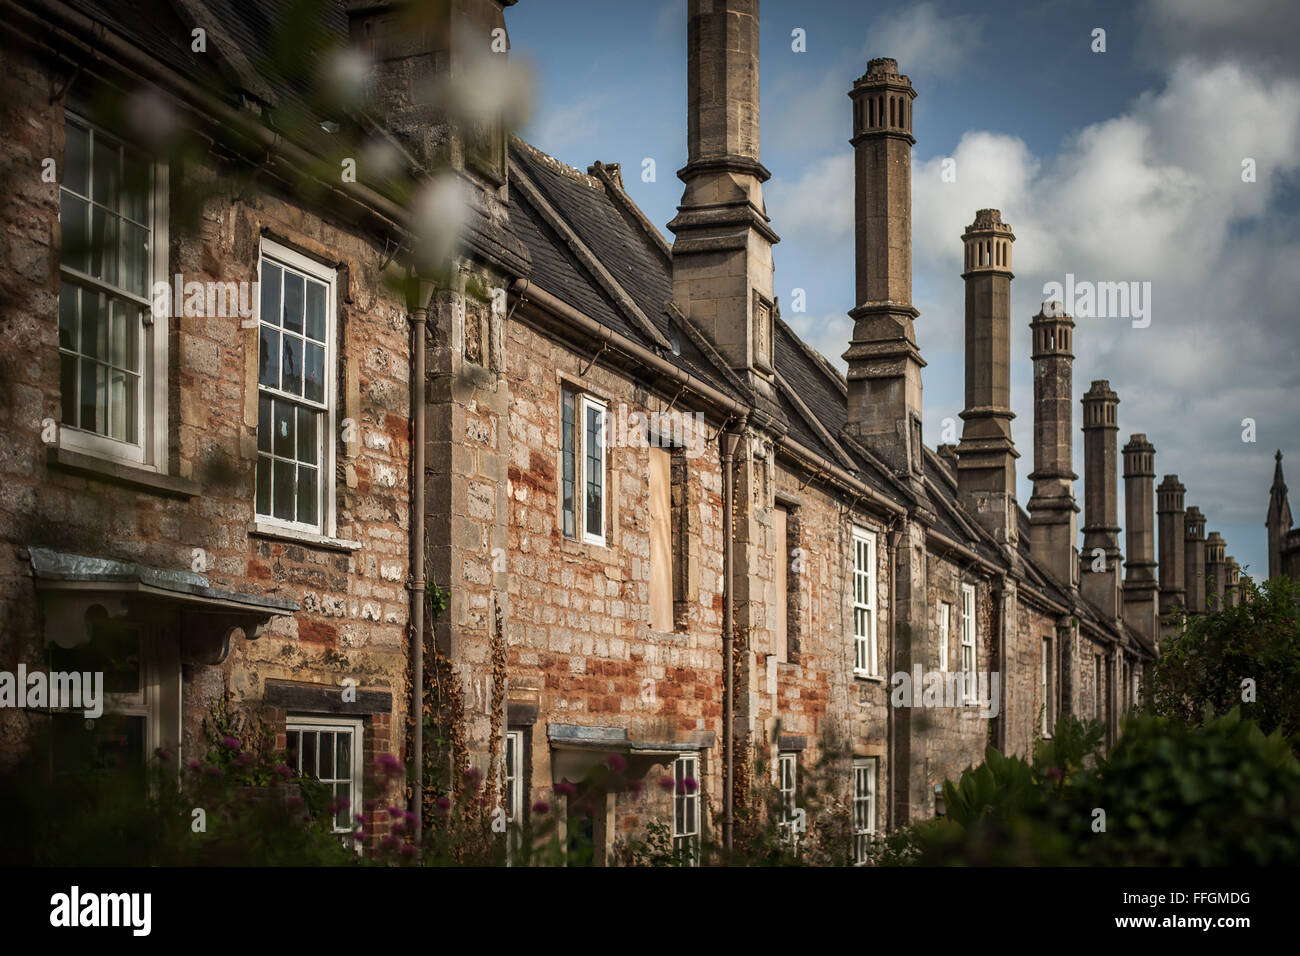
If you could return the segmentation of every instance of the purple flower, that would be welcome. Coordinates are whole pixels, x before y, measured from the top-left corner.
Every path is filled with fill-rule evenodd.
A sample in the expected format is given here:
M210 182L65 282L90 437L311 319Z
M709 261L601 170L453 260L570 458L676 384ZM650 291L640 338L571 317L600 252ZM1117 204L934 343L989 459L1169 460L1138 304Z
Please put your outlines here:
M403 775L405 771L400 761L392 753L384 753L377 758L376 763L376 767L378 772L385 775L394 777Z
M391 836L385 836L380 842L381 847L386 850L390 850L398 846L400 841L396 838L390 835Z
M300 809L303 805L303 800L299 797L295 795L290 795L286 800L286 804L293 809Z
M188 769L194 772L199 772L201 769L201 763L196 759L190 759L187 763Z
M644 781L640 779L634 779L629 783L629 788L633 795L639 797L642 793L644 789Z
M331 814L336 814L342 810L348 809L350 805L350 801L346 798L342 797L338 797L331 801L330 808Z
M667 792L672 792L676 786L676 780L671 776L665 775L660 778L659 785L661 788Z
M155 754L159 759L164 761L169 760L171 755L169 751L164 748L160 747L155 749Z
M573 784L566 781L562 781L555 785L554 789L557 794L561 794L567 797L576 797L577 789Z
M411 844L407 843L402 845L399 852L405 857L413 857L416 853L416 847Z
M618 754L611 754L607 759L608 766L616 773L621 774L626 771L628 765L626 759Z
M394 819L401 818L404 814L405 811L400 806L391 806L387 808L388 815Z
M464 776L467 781L473 782L481 779L482 775L481 771L476 768L471 766L465 771Z
M391 832L395 834L404 834L406 829L404 822L405 821L399 820L392 824L391 828Z
M407 824L414 825L417 819L416 815L413 811L407 810L404 814L404 818Z
M353 838L358 841L363 841L366 835L363 829L358 828L353 834Z
M293 775L292 769L285 763L282 762L274 768L273 772L283 778L288 779Z
M221 744L228 749L233 750L239 750L241 745L238 739L232 736L229 735L222 737Z
M215 766L205 766L202 771L206 776L213 777L218 777L222 775L222 772L220 768Z
M677 792L680 794L690 794L695 793L698 788L698 782L692 777L687 776L683 778Z
M439 811L446 812L451 808L451 801L445 797L441 797L436 800L435 805Z
M246 752L240 752L235 761L240 767L245 767L253 762L252 756Z
M549 812L550 808L548 803L544 801L539 801L533 804L532 809L533 812L539 814L545 814Z

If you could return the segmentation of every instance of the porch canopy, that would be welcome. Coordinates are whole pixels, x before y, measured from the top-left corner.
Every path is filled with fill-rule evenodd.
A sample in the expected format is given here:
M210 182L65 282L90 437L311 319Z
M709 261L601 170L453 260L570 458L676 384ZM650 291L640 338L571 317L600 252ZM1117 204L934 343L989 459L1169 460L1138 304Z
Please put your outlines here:
M64 553L32 546L28 551L32 572L44 615L46 640L68 649L89 641L95 620L107 618L172 627L179 640L182 660L195 663L218 664L228 655L232 634L241 630L250 641L257 638L271 618L293 615L300 607L296 601L211 587L204 576L192 571L151 568L132 562Z

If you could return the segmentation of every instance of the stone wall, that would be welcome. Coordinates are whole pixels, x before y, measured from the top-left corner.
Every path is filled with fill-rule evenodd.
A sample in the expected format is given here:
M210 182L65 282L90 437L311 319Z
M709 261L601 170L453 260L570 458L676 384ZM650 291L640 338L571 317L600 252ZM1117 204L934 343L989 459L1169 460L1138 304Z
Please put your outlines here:
M179 272L185 282L252 282L258 277L259 237L266 236L338 270L337 423L355 422L353 441L335 435L337 537L353 544L324 546L253 531L257 420L257 328L237 316L169 319L167 472L193 484L180 493L126 484L90 469L74 472L50 463L41 423L61 418L58 314L60 239L58 183L41 182L41 160L50 156L63 169L64 101L48 102L63 78L21 52L6 56L6 94L0 110L0 168L13 193L0 210L2 218L0 424L8 435L0 459L0 668L41 661L39 611L24 549L34 546L121 560L167 571L201 570L212 587L296 601L301 610L273 622L255 642L237 636L224 663L183 666L181 760L203 756L202 719L225 692L249 713L260 709L265 681L275 679L338 688L345 677L392 696L392 714L371 718L366 752L403 746L388 730L406 722L405 636L408 620L409 376L406 311L381 280L382 248L329 215L318 214L287 195L252 190L233 198L239 179L213 162L170 175L172 207L192 198L194 184L221 186L202 207L197 231L187 235L172 224L167 279ZM6 709L0 716L4 748L18 747L25 730L24 713Z

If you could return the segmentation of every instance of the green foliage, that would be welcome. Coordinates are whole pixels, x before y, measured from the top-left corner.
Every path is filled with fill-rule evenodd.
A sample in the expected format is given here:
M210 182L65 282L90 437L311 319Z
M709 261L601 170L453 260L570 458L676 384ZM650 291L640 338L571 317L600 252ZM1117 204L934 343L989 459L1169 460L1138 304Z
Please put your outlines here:
M6 817L0 825L0 856L8 865L145 866L298 865L347 865L357 859L329 830L327 810L323 819L311 817L301 794L301 784L279 774L268 786L251 786L212 762L179 772L169 755L160 754L153 766L142 772L125 769L103 772L68 767L50 768L48 743L40 733L28 759L8 769L0 783L6 798Z
M1120 739L1108 756L1099 753L1102 727L1061 718L1052 739L1038 743L1032 764L990 750L983 765L965 770L958 782L944 784L947 816L890 834L874 860L879 864L964 865L1294 865L1300 861L1300 765L1280 731L1269 735L1235 709L1221 716L1207 713L1200 725L1147 713L1134 713L1125 720Z
M1266 736L1254 720L1244 719L1236 708L1221 716L1207 714L1201 727L1150 714L1138 714L1126 722L1122 737L1098 775L1085 780L1078 810L1090 804L1107 809L1108 829L1104 839L1091 841L1090 859L1110 865L1294 865L1300 861L1300 765L1279 730Z
M1043 795L1029 764L1017 757L1006 757L990 746L986 751L984 763L964 772L956 784L946 780L943 791L949 820L959 826L969 828L990 817L1005 819L1037 808L1042 803Z
M1199 615L1180 617L1180 630L1164 642L1160 658L1148 679L1155 713L1191 723L1208 707L1216 714L1225 714L1238 707L1267 734L1279 729L1300 751L1300 616L1300 587L1288 579L1274 579L1257 588L1244 578L1241 588L1244 600L1238 605ZM1243 680L1254 680L1256 700L1244 700Z
M770 764L761 758L756 761L746 800L734 806L733 846L729 852L720 842L705 842L700 850L703 865L738 866L848 866L853 864L852 811L843 794L852 778L852 753L846 746L822 739L818 745L816 762L800 766L795 806L805 812L806 831L798 835L782 822L785 816L781 792L774 781ZM772 729L771 742L774 746L781 730L779 724ZM721 826L713 827L717 837L721 837Z
M636 838L630 840L622 850L619 858L621 865L636 867L680 867L692 865L692 854L688 851L675 848L670 825L659 821L653 821L646 824L645 829L646 835L644 839Z

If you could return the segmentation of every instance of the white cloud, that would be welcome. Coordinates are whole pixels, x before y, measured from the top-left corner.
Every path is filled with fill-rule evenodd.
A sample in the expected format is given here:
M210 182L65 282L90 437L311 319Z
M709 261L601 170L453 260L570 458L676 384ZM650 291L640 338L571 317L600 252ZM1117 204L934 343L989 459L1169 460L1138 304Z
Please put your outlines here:
M539 148L554 156L571 156L580 151L575 147L599 141L600 130L598 118L603 115L608 115L607 111L613 101L611 94L604 91L587 93L564 107L546 112L545 118L532 129L527 138Z
M829 248L853 239L853 202L845 198L853 196L853 155L847 150L808 165L797 182L787 183L776 176L764 187L769 216L779 230L797 234L813 248Z
M1300 82L1280 73L1255 73L1235 62L1183 59L1171 65L1163 85L1136 98L1124 113L1079 129L1054 155L1038 156L1019 137L987 130L968 130L954 147L957 182L941 181L942 155L913 163L913 299L922 312L916 330L926 359L926 437L936 444L939 422L962 403L961 344L964 333L960 235L979 207L999 208L1016 233L1012 311L1014 435L1020 453L1021 500L1027 500L1033 424L1028 322L1039 307L1044 283L1074 273L1079 280L1152 282L1152 326L1136 330L1126 318L1076 318L1075 396L1102 377L1120 394L1121 446L1133 432L1145 432L1156 447L1158 473L1178 473L1212 525L1237 528L1261 525L1274 446L1300 451L1300 432L1289 387L1300 381L1300 357L1294 325L1295 302L1300 301L1300 232L1293 217L1277 209L1284 188L1300 174ZM851 157L847 152L812 163L792 185L772 181L773 223L788 241L823 250L852 241ZM823 319L802 330L835 364L847 341L849 322ZM1249 416L1258 424L1258 444L1242 444L1240 421ZM1257 161L1258 182L1243 183L1240 163L1246 155ZM1075 471L1083 472L1077 402ZM1257 550L1258 541L1237 540L1238 555Z
M982 42L983 19L972 15L940 13L932 2L921 2L890 13L877 19L868 31L870 55L891 57L897 60L901 71L908 74L936 76L957 74Z

